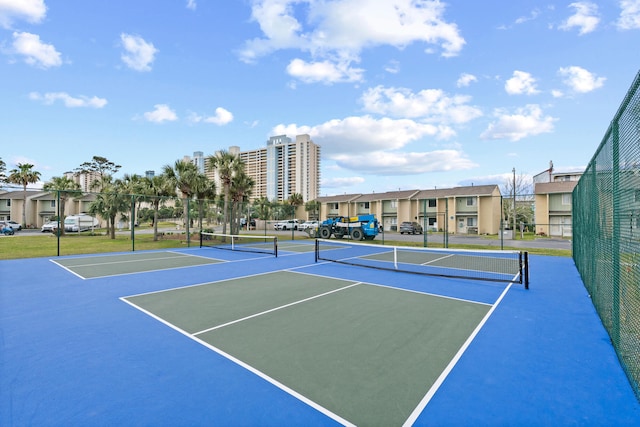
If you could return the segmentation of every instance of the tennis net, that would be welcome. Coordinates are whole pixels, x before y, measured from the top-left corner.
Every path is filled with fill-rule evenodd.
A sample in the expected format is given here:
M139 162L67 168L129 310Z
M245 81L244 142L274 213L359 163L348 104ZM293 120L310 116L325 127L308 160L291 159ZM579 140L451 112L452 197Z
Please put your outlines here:
M237 251L271 254L277 257L277 236L236 235L207 232L200 232L200 247L210 247L218 249Z
M315 261L327 261L372 268L435 276L489 281L523 283L527 289L529 285L528 264L528 253L520 251L501 251L422 248L391 246L316 239Z

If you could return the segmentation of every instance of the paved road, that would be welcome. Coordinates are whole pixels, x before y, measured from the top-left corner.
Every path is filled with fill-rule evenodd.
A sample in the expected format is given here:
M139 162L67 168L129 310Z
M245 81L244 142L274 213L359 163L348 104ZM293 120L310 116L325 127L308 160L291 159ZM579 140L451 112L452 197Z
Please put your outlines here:
M528 248L562 249L571 250L572 246L571 240L550 238L540 238L533 240L503 239L503 247ZM495 246L498 250L501 246L500 239L490 239L480 236L450 235L448 240L450 244L461 244L491 246ZM381 239L404 242L424 242L424 235L414 235L402 234L395 232L386 232L377 236L376 241ZM436 242L443 243L443 235L439 234L429 234L426 239L430 243ZM267 230L267 234L291 238L291 231L283 231ZM304 232L296 231L293 238L306 238L307 234Z
M503 242L504 247L527 248L562 249L571 250L572 244L571 240L550 238L539 238L534 240L518 240L504 239ZM481 236L449 235L449 244L461 244L490 246L494 246L498 249L502 245L499 239L489 239ZM396 232L386 232L377 236L375 240L385 240L405 242L424 242L424 235L402 235ZM34 230L23 230L15 233L15 236L38 235L50 235L50 233L41 233L39 229ZM284 238L290 238L292 234L291 230L285 231L277 231L268 229L266 234L281 236ZM436 242L443 243L443 235L439 234L429 234L426 239L430 244ZM294 231L294 239L301 239L308 238L306 232ZM153 230L136 230L136 233L151 233ZM173 228L159 231L179 231ZM257 230L258 234L265 230ZM128 230L121 233L130 233ZM257 233L253 229L251 233Z

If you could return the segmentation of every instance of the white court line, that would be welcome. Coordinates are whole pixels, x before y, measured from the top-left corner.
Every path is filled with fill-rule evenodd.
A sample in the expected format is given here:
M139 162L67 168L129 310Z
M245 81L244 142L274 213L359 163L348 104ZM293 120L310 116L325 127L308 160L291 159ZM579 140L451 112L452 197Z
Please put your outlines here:
M509 283L498 299L482 320L474 330L453 358L434 383L403 425L403 427L408 427L413 425L443 383L482 328L491 316L513 284L514 283Z
M193 333L194 337L195 336L214 330L237 323L254 318L273 312L293 306L319 298L327 295L345 290L358 285L362 284L362 282L358 282L347 286L330 291L307 298L287 304L277 307L232 321L219 325L197 332Z
M478 301L465 299L457 297L449 296L436 293L426 292L413 289L400 288L395 286L389 285L380 284L371 282L359 282L359 284L381 287L393 290L408 292L423 295L436 297L451 300L481 305L487 305L489 306L493 304ZM341 278L314 273L304 272L301 271L296 273L309 275L312 276L330 279L349 281L350 279ZM284 271L291 271L296 269L310 266L302 266L300 267L293 267ZM326 262L322 264L326 264Z
M83 264L79 264L71 266L72 268L79 267L81 268L86 267L98 266L114 264L122 264L142 262L161 260L182 258L191 256L193 255L181 254L178 256L174 256L154 258L142 259L136 259L116 261L104 262ZM114 254L110 256L115 256ZM179 253L173 252L177 254Z
M339 423L347 427L356 427L355 425L324 407L259 370L250 365L197 337L196 335L206 331L202 331L195 334L191 334L145 309L126 299L131 297L121 297L120 300L139 310L167 326L197 342L249 371L268 382L321 413ZM221 327L257 316L280 308L276 308L262 313L222 325L217 327ZM324 295L358 285L357 282L346 287L323 294ZM311 298L287 305L288 306L311 299L313 298ZM283 305L281 308L287 307Z
M452 256L454 256L454 254L449 254L449 255L438 258L435 259L427 262L422 263L419 265L427 265L431 263L435 262L448 258Z
M52 259L49 259L49 261L55 264L61 268L74 275L78 277L83 280L87 280L87 278L81 275L80 275L66 267L56 261Z

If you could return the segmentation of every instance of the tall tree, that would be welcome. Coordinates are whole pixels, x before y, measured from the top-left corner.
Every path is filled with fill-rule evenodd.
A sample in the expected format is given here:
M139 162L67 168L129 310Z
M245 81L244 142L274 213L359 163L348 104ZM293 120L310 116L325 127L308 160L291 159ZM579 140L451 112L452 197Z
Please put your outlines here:
M202 229L202 222L204 215L204 209L208 202L215 200L216 194L216 187L214 182L210 180L203 174L199 174L195 182L194 191L198 208L198 225L201 231Z
M296 210L298 206L301 206L304 202L303 196L299 193L294 193L289 196L289 197L287 201L288 204L293 207L293 215L295 215Z
M60 214L58 219L61 225L64 223L65 213L65 206L69 198L78 197L82 195L79 184L73 180L65 176L61 177L54 177L48 182L44 184L43 188L45 191L49 191L53 194L58 196L60 205L58 206ZM64 226L59 227L59 233L64 234Z
M258 218L264 220L268 220L270 215L271 202L265 197L259 197L261 198L255 199L253 203L256 214Z
M16 184L22 185L23 189L22 221L23 226L27 226L26 215L26 191L27 185L36 183L40 178L40 172L33 170L34 165L26 163L24 164L18 163L16 169L11 170L8 178L8 182Z
M254 180L242 170L233 177L231 185L230 192L233 204L232 210L235 214L233 223L237 225L236 233L239 231L239 219L241 210L243 205L251 195L255 184ZM232 229L232 234L235 234Z
M239 157L225 150L221 150L214 155L207 157L207 166L209 171L216 171L223 186L224 196L224 206L223 233L226 234L227 224L229 221L229 208L231 183L234 176L244 170L244 164Z
M98 191L102 191L103 186L106 185L107 176L115 174L122 167L102 156L93 156L91 161L82 163L79 167L75 169L75 173L95 173L99 177L90 184L91 189L98 189Z
M188 200L192 198L195 193L198 177L200 173L196 165L178 159L173 166L169 165L165 165L163 168L163 173L167 178L180 192L185 200L184 201L184 209L183 209L185 225L186 227L189 219L188 205Z
M319 214L321 206L320 202L316 200L312 200L305 203L305 211L308 212L312 212L313 214L311 218L311 219L315 220L319 220Z
M116 180L112 182L106 181L101 193L96 196L96 200L90 204L89 212L93 214L98 214L104 218L106 218L109 225L108 230L111 239L115 239L115 224L118 213L127 212L130 208L130 197L126 192L126 184L121 180Z
M159 175L156 175L151 178L144 177L143 182L144 187L142 191L147 197L153 207L154 213L153 222L154 236L153 240L157 242L158 236L158 218L160 206L167 197L175 196L176 192L176 188L164 173Z

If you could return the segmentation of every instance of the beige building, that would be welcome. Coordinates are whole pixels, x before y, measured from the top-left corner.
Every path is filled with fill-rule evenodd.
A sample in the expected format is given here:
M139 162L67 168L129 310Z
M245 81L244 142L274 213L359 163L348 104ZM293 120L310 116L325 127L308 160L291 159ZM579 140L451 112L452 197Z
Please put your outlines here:
M498 185L484 185L428 190L412 190L365 194L350 194L321 197L315 199L321 203L320 218L325 219L330 217L375 214L386 230L395 231L403 221L415 221L421 224L426 224L430 230L441 231L457 234L498 234L500 230L501 212L501 197Z
M534 178L535 210L535 214L536 234L557 237L572 237L572 193L578 182L583 172L561 173L556 173L550 168L547 175L540 174Z
M295 141L285 135L274 136L268 139L266 147L254 150L242 151L236 146L229 147L229 152L238 155L245 164L245 172L253 179L255 184L250 199L254 200L258 198L265 197L272 201L285 201L294 193L301 194L305 202L316 199L320 191L321 163L321 154L320 147L312 141L308 134L296 135ZM217 173L205 171L206 175L216 183L217 188L221 188ZM194 154L193 158L185 157L185 160L197 163L198 156Z

